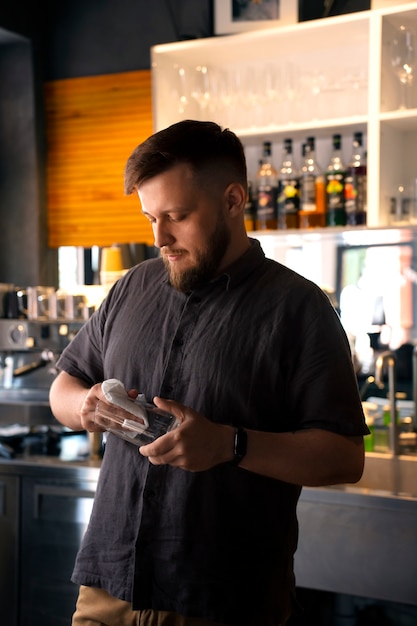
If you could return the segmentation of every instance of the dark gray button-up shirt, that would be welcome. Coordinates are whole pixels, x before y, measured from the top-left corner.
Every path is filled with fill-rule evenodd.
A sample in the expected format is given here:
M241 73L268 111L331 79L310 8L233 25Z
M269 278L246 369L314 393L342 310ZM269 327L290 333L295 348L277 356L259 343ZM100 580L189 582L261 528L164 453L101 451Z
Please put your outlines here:
M119 378L127 389L136 388L150 400L156 395L184 403L216 422L272 432L278 432L317 427L348 435L363 435L366 431L348 344L338 318L326 295L316 286L275 261L266 259L257 241L252 241L251 249L222 275L188 295L171 288L161 259L154 259L138 265L116 284L101 307L85 325L61 356L58 367L92 384L108 378ZM224 464L204 472L192 473L169 466L153 466L129 443L109 435L90 523L77 558L73 582L105 588L111 595L133 602L133 609L152 608L244 626L252 623L262 626L278 623L287 613L294 593L293 556L297 542L296 506L301 488Z

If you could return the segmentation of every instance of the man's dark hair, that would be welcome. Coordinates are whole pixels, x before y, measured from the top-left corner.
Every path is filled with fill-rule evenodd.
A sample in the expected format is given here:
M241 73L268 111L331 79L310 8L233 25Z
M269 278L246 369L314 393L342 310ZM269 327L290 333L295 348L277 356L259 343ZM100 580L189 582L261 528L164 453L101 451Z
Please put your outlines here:
M178 165L184 163L189 165L197 175L202 174L219 178L224 183L238 182L246 187L247 181L247 173L246 162L243 145L235 134L227 128L223 130L218 124L207 121L185 120L174 124L152 135L137 147L128 159L125 170L125 194L131 194L141 183Z

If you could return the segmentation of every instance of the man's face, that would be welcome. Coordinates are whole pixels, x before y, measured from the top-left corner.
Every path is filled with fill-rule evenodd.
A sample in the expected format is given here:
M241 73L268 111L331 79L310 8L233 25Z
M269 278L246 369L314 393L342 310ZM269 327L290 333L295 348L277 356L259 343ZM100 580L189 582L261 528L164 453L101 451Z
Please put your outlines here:
M181 164L141 184L138 192L142 205L143 212L152 224L156 247L160 248L162 257L168 272L171 284L179 291L188 292L214 277L222 268L222 261L230 243L230 232L226 222L223 210L223 196L212 189L198 185L190 168L186 164Z

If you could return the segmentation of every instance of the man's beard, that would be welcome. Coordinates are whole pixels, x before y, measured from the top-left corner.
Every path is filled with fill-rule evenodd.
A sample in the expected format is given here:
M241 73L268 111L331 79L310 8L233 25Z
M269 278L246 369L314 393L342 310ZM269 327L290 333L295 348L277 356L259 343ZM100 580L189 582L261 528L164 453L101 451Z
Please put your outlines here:
M171 285L180 292L187 293L210 280L215 276L221 261L230 242L230 233L226 226L223 216L220 215L215 230L209 240L205 249L198 252L195 266L181 271L176 271L172 264L162 255L163 260L168 272Z

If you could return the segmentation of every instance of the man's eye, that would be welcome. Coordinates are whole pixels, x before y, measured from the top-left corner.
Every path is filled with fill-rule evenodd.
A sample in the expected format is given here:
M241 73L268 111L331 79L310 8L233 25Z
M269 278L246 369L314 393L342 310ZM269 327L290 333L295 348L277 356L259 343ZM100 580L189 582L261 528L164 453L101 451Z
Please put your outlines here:
M177 215L173 216L169 216L169 220L174 223L181 222L184 218L185 220L185 215Z

